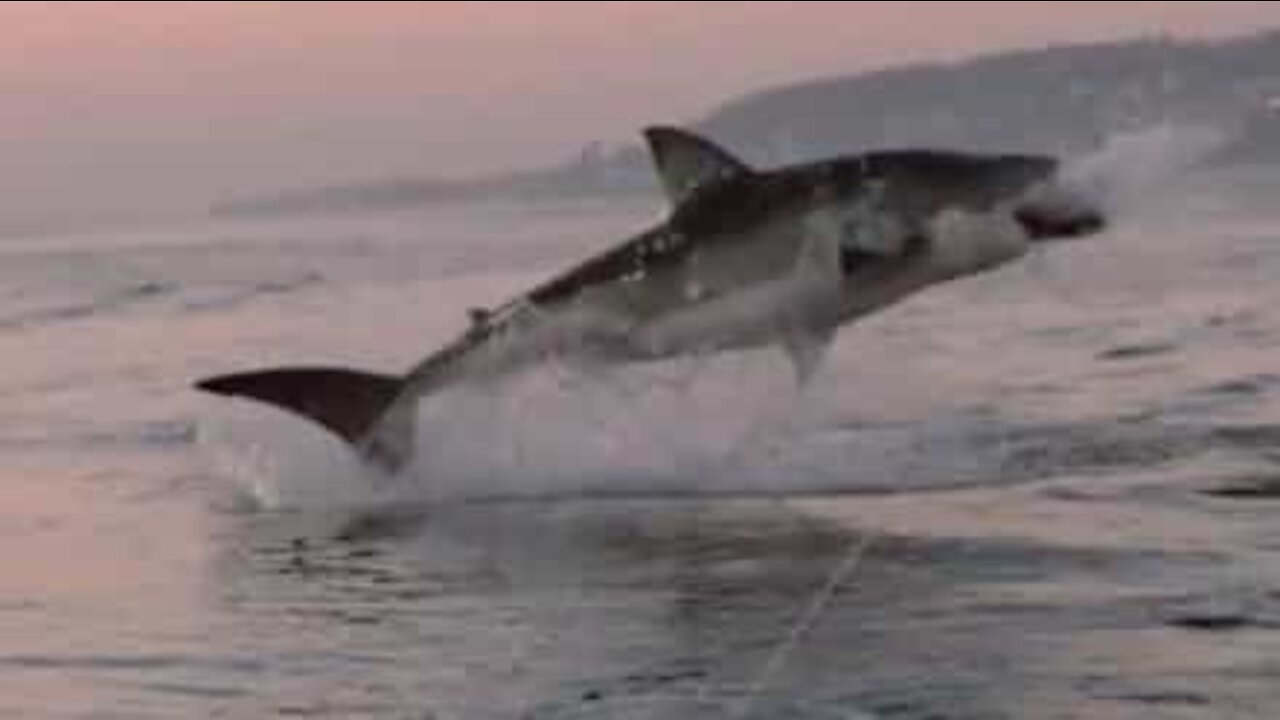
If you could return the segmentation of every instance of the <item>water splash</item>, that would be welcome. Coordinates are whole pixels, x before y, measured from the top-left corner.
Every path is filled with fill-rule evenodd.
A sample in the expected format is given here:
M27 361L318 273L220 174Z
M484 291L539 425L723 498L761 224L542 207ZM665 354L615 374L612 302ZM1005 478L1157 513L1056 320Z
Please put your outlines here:
M284 414L248 403L228 403L232 408L201 424L200 445L213 451L215 474L230 481L250 509L380 512L390 507L409 508L471 503L594 499L763 498L866 493L878 494L1019 483L1043 477L1045 465L1019 461L1029 452L1060 458L1064 452L1082 452L1112 436L1102 427L1102 441L1086 428L1028 426L995 416L924 406L918 419L884 422L857 420L859 412L871 418L897 395L878 396L847 364L837 371L860 388L856 394L838 398L830 375L820 375L806 392L797 394L789 367L780 356L763 352L721 357L703 364L690 360L593 376L558 368L541 368L488 387L462 388L426 399L420 406L416 461L398 477L387 477L362 466L348 447L322 430ZM1146 442L1141 435L1125 445Z
M1117 134L1110 137L1095 151L1067 161L1062 174L1067 186L1084 198L1104 208L1110 217L1123 219L1127 214L1140 211L1162 195L1177 188L1179 181L1188 173L1196 169L1226 145L1230 138L1227 132L1215 126L1160 123L1137 131Z
M219 403L217 408L202 418L196 435L197 443L214 475L227 483L234 496L230 499L235 507L256 511L270 511L368 507L387 503L390 499L387 483L379 481L342 442L319 429L278 411L241 402Z
M1111 136L1095 151L1067 160L1061 174L1063 188L1086 204L1103 209L1108 219L1109 231L1076 246L1055 246L1036 249L1025 265L1034 280L1058 299L1080 310L1152 301L1169 293L1173 267L1172 248L1164 242L1182 228L1171 223L1185 222L1185 208L1178 205L1206 163L1232 139L1229 132L1216 126L1163 123Z
M758 492L767 490L759 479L739 475L743 459L787 442L803 421L804 403L781 356L747 352L739 356L682 359L649 367L602 370L592 375L558 365L527 372L486 388L464 389L424 401L419 417L418 458L411 475L427 497L444 500L480 496L525 498L562 495L697 494L731 491Z

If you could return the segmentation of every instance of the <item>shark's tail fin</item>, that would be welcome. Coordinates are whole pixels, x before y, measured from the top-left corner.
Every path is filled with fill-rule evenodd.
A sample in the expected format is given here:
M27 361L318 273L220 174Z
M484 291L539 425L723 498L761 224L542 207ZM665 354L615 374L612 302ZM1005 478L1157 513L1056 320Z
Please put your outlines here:
M248 398L274 406L314 421L350 445L364 458L389 471L396 471L411 459L414 440L414 403L396 403L403 385L401 378L341 369L311 368L283 368L211 378L196 383L197 389L217 395Z

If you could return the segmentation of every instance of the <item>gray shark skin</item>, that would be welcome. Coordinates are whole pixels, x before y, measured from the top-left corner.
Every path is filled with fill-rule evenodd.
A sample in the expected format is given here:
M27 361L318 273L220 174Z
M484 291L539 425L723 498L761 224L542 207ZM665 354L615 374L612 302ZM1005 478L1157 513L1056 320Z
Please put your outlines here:
M330 368L285 368L205 379L195 387L213 394L258 400L310 419L351 444L365 460L392 472L412 458L417 401L455 383L483 381L553 357L608 363L644 362L683 355L777 345L787 353L802 384L813 375L839 328L931 286L995 269L1024 255L1032 244L1088 236L1105 229L1104 212L1065 187L1055 158L1025 155L979 155L927 150L879 152L766 171L755 170L707 140L675 128L653 128L645 132L661 182L674 208L665 222L554 277L496 308L472 310L470 329L398 378Z

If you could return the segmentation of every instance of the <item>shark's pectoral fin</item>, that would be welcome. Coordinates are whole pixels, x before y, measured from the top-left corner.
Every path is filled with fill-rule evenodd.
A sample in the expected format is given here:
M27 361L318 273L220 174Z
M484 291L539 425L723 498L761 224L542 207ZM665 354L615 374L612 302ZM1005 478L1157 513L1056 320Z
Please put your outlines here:
M839 231L829 224L817 222L808 226L792 276L793 297L785 329L781 338L781 344L792 364L799 385L806 386L822 365L838 329L844 279Z
M844 275L841 262L843 236L840 226L829 217L823 214L809 219L805 227L805 232L795 270L797 280L813 289L833 293L838 297Z
M668 127L654 127L645 130L645 136L649 144L655 166L667 196L676 208L683 204L699 189L707 185L737 176L753 174L752 168L712 142L686 131Z
M818 329L795 329L784 335L782 345L792 365L799 387L806 387L820 368L835 337L835 327Z

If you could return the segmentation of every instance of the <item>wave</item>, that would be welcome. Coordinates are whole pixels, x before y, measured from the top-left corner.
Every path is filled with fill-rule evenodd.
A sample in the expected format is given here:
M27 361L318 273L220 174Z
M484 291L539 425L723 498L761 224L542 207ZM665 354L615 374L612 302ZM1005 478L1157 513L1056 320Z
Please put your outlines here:
M188 447L195 443L197 438L197 428L191 421L183 419L166 419L126 423L112 423L109 427L93 424L71 424L55 425L19 433L7 433L0 441L0 447L12 450L23 450L47 448L74 448L78 450L89 450L119 448L130 450L144 449L163 450Z
M158 281L144 281L104 292L85 300L25 309L0 318L0 331L21 331L67 323L91 320L143 306L161 306L173 300L181 312L204 312L225 310L244 305L265 297L287 296L325 283L325 277L318 273L307 273L293 278L262 280L246 284L215 286L183 286L176 282Z
M32 309L6 317L0 317L0 330L18 330L47 325L88 319L143 303L152 301L175 294L179 289L176 284L158 281L145 281L103 293L86 301Z
M187 299L181 304L184 310L196 312L223 310L232 308L252 302L263 297L288 295L323 284L327 278L319 273L308 273L294 278L265 280L250 284L216 288L200 297Z

